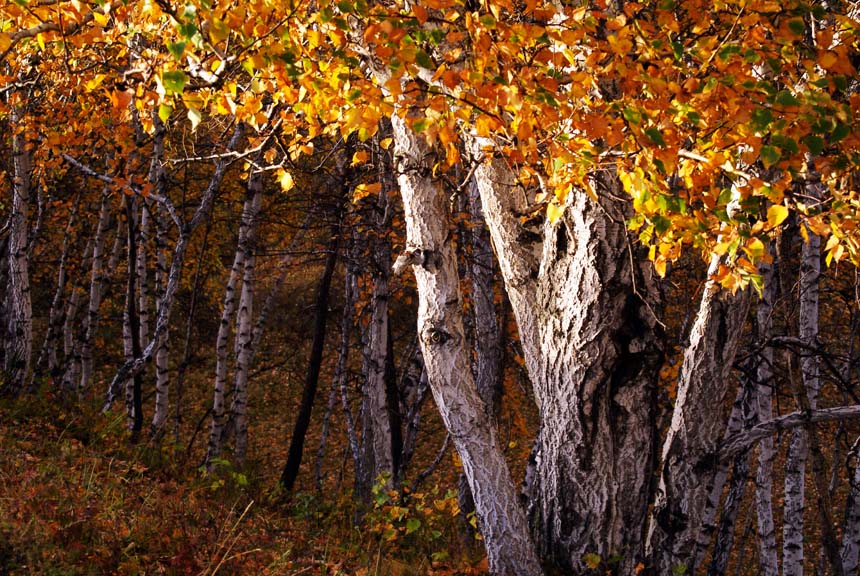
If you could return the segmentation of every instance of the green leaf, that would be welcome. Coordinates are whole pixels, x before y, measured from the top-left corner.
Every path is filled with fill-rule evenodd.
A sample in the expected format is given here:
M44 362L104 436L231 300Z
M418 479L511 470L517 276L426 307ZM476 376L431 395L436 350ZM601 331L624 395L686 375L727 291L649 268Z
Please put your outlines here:
M184 53L186 46L186 42L178 42L176 43L168 43L167 47L169 51L176 61L180 61Z
M640 112L633 108L627 107L622 112L624 118L629 122L634 124L638 124L642 121L642 116Z
M645 133L652 142L657 145L661 147L665 147L665 142L663 138L662 134L658 128L654 127L652 127L645 129Z
M798 36L803 36L805 33L805 22L801 19L793 19L788 22L788 27L790 31L794 34Z
M412 533L418 530L421 525L421 521L418 519L413 517L406 520L406 528L405 532L407 535Z
M164 104L159 105L158 115L163 123L166 123L173 111L173 109L171 106Z
M430 57L427 53L422 50L418 50L415 56L415 60L418 65L426 69L430 69L431 70L435 68L434 64Z
M774 102L779 105L786 106L792 106L799 105L800 101L790 92L786 90L782 90L775 95Z
M809 134L802 139L803 144L809 149L810 153L816 156L820 155L823 150L824 146L824 140L820 136Z
M178 94L182 93L187 82L187 77L185 73L181 71L167 71L162 74L162 78L164 86L168 91Z
M766 145L761 147L760 154L762 160L766 168L768 168L778 162L781 156L779 149L773 146Z
M845 124L839 123L833 130L830 136L831 142L836 143L847 137L850 132L850 128Z

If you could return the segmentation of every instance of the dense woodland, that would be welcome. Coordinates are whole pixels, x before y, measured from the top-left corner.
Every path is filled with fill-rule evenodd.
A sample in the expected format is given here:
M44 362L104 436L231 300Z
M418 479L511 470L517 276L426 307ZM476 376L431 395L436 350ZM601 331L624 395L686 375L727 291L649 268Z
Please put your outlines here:
M23 574L728 574L857 574L860 561L860 144L860 3L841 0L339 0L7 0L0 5L0 450L0 573Z

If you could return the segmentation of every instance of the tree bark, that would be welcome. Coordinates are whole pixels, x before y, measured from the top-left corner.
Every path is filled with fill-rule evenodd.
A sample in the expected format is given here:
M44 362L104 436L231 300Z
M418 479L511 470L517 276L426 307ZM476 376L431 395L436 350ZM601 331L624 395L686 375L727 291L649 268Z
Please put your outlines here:
M756 474L756 506L759 548L759 565L762 576L778 576L779 571L772 502L773 466L775 455L774 439L768 436L759 443L758 460L758 468ZM756 313L756 323L759 340L765 343L758 356L756 369L758 410L759 420L766 422L773 418L773 394L775 385L773 375L773 348L766 344L772 334L772 318L778 287L774 273L774 265L762 262L759 266L763 280L764 286ZM774 255L772 243L769 252Z
M443 420L459 454L474 497L479 525L485 542L491 574L524 576L542 573L493 423L487 414L472 377L469 354L466 348L456 257L449 227L446 195L437 182L431 179L432 157L428 145L410 129L406 121L395 114L392 119L398 179L404 206L407 231L406 251L396 261L395 272L412 263L419 294L418 334L432 392Z
M236 319L237 332L236 337L236 363L232 402L230 408L230 417L235 435L235 456L238 462L244 463L247 453L247 390L250 367L253 355L252 334L253 303L255 290L256 238L263 193L263 174L255 171L249 178L248 185L251 201L250 223L244 243L241 247L244 251L242 285Z
M494 154L490 140L472 138L469 147L477 159L488 156L476 169L475 178L512 307L541 416L533 508L542 552L565 570L584 571L582 557L589 552L606 559L620 555L619 573L632 573L644 555L644 531L655 452L655 408L657 375L662 359L662 334L654 311L659 310L661 298L650 264L629 244L624 223L630 206L608 198L624 196L612 174L601 175L594 185L605 193L597 202L582 191L573 192L562 215L554 224L547 219L542 230L520 222L534 211L526 192L518 185L510 167Z
M696 568L691 560L696 535L702 524L706 499L712 486L717 461L714 455L724 426L722 411L714 408L723 405L729 375L749 304L749 290L744 290L733 295L722 290L712 278L706 283L698 314L691 332L690 342L685 352L672 421L662 452L661 473L649 529L649 552L651 567L658 574L670 574L679 567L686 567L687 573L692 574ZM716 273L720 258L714 257L708 274Z
M126 206L128 241L128 250L127 254L128 270L125 317L125 321L128 331L131 361L133 361L141 356L140 330L138 313L136 305L137 267L137 225L135 221L136 201L129 201ZM139 371L126 382L126 395L129 420L129 428L132 434L132 441L136 442L142 429L143 416L142 411L142 376Z
M15 397L20 393L27 382L30 369L32 346L32 309L29 270L28 237L28 215L31 190L31 176L32 164L29 144L26 139L21 110L16 106L12 106L10 124L12 128L13 179L11 209L9 219L9 240L8 244L9 256L9 289L7 297L11 303L8 332L10 337L5 344L5 371L7 379L3 391Z
M785 504L783 530L783 576L802 576L804 565L803 534L804 530L805 480L806 463L808 452L808 434L804 428L796 428L792 434L786 461L785 486ZM818 280L820 273L820 238L808 229L807 234L808 239L803 245L801 253L800 274L800 286L798 326L800 341L809 346L815 346L818 335L818 309L819 299ZM801 375L810 409L816 409L819 386L817 356L812 354L804 354L801 360Z

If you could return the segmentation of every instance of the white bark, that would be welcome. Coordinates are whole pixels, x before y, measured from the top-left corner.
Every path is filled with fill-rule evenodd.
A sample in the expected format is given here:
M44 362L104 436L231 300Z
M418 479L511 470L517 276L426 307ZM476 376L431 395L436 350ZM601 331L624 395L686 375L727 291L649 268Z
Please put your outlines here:
M137 274L138 311L139 327L139 337L142 349L149 345L150 323L149 319L151 300L149 277L147 262L147 252L151 231L151 212L149 202L140 201L140 215L138 223Z
M807 430L798 428L793 431L786 460L785 487L785 504L783 530L783 576L803 576L804 553L803 545L806 465L808 451ZM818 280L820 273L820 238L808 230L808 240L803 244L800 269L799 321L798 327L800 340L808 347L815 347L818 336L818 307L819 299ZM803 354L800 364L803 386L807 396L810 408L815 409L819 390L818 367L818 356L813 354Z
M662 338L654 312L660 308L660 298L649 262L638 264L641 255L629 244L624 224L629 206L610 200L610 193L598 203L579 190L573 193L562 216L553 224L547 220L542 231L523 227L521 217L532 212L526 192L518 185L511 169L501 158L494 158L490 141L476 139L471 144L473 156L490 156L474 171L485 214L510 299L541 416L540 442L536 458L535 514L543 553L565 569L583 572L582 557L589 552L607 558L621 556L620 572L631 573L644 556L643 540L654 451L654 408L657 373L662 360ZM621 198L616 179L605 173L594 185Z
M758 468L756 474L756 493L755 497L758 529L759 561L761 576L778 576L779 568L778 564L772 501L773 463L775 456L774 439L769 436L760 442L758 456ZM765 422L773 418L773 392L774 388L773 369L773 347L765 345L759 355L756 369L758 409L759 420ZM758 265L764 281L764 286L756 313L757 327L759 340L766 342L771 337L773 308L777 292L777 285L772 264L762 263ZM772 245L769 253L774 254Z
M256 237L263 192L262 172L254 172L249 178L248 185L251 201L248 232L244 244L241 248L244 252L242 286L236 320L237 331L236 342L237 354L233 395L230 410L230 417L235 434L235 456L238 462L244 462L247 454L247 391L249 371L254 351L252 344L253 335L252 330L253 306L255 286Z
M438 409L459 453L474 497L479 524L485 541L491 573L524 576L542 573L529 535L524 514L520 507L495 427L485 411L471 374L469 354L465 344L456 257L450 234L445 191L430 176L432 169L431 153L426 143L413 133L404 120L395 114L392 118L398 181L403 199L407 232L407 248L401 263L410 262L415 274L419 297L418 332L431 387Z
M229 357L228 350L237 301L236 289L244 269L244 260L247 253L246 245L250 227L254 221L253 214L254 197L249 189L243 205L238 234L237 247L225 290L219 327L216 339L216 363L212 417L206 461L209 467L214 458L218 458L222 447L227 406L225 402L227 387Z
M749 304L749 292L745 290L734 295L721 290L716 281L708 280L705 286L700 308L690 336L690 342L685 352L672 421L662 452L661 474L650 524L648 544L652 567L660 574L670 574L679 567L685 567L691 575L696 568L692 563L692 554L697 532L702 524L705 503L712 484L717 461L714 455L725 425L721 411L714 408L723 405L726 385ZM708 273L714 273L720 260L715 257Z

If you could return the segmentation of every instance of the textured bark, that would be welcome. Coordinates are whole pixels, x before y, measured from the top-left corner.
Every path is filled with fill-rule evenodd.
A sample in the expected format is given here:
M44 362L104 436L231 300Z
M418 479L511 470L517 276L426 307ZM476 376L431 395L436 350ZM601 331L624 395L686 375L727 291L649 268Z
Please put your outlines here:
M392 120L398 179L404 206L407 231L406 251L398 260L397 268L412 263L419 295L418 334L432 392L443 420L459 454L474 497L479 525L485 541L491 573L526 576L542 572L535 553L493 422L487 414L472 377L469 354L466 348L456 257L449 227L446 195L440 185L431 178L432 158L426 143L413 133L402 118L393 114Z
M8 244L9 256L9 290L7 296L11 304L10 308L8 333L10 337L5 344L5 363L4 368L7 378L3 391L14 396L20 393L27 382L30 369L32 346L32 310L29 271L28 236L28 216L31 191L31 154L20 116L21 112L18 107L13 106L11 110L11 125L14 132L12 138L13 176L12 197L9 218L9 240Z
M392 382L390 365L393 361L389 319L389 284L391 272L391 246L387 234L391 211L389 196L394 188L387 174L381 174L382 185L371 218L373 226L368 239L369 266L372 288L371 297L368 307L370 317L366 330L362 333L363 351L363 371L365 378L362 397L364 405L362 411L368 433L363 439L364 460L369 466L370 479L375 483L380 476L386 478L386 485L391 487L397 475L402 446L402 441L396 393L391 395Z
M672 421L662 452L661 472L649 529L649 558L652 570L659 574L670 574L679 567L686 567L688 573L693 574L696 567L690 563L696 536L702 524L705 503L712 484L717 462L715 455L721 432L725 427L721 411L715 408L723 405L729 374L749 304L749 294L746 290L733 295L722 290L714 280L708 280L685 354ZM716 256L708 273L714 273L719 262Z
M803 545L806 465L808 450L808 435L806 429L798 428L793 431L786 460L785 487L785 502L783 532L783 576L799 576L803 575L804 553ZM808 230L808 241L804 242L801 253L800 276L800 286L798 326L800 339L806 346L815 346L818 335L818 280L820 273L820 238ZM800 361L803 386L811 409L816 408L819 387L818 370L818 359L816 355L805 354Z
M756 505L759 551L759 565L761 576L778 576L779 571L772 502L773 466L775 455L774 441L771 436L760 441L758 455L758 468L756 474ZM758 411L759 420L765 422L773 418L773 393L774 389L773 368L773 348L765 344L759 354L756 368ZM777 284L772 264L760 263L759 267L765 285L756 312L756 323L759 340L766 343L772 335L772 318L777 291ZM772 244L769 251L773 254Z
M236 363L232 402L230 408L230 418L235 436L235 456L238 462L244 463L247 453L247 390L250 367L253 355L252 340L252 325L254 293L255 293L256 235L263 192L263 173L256 172L249 177L248 188L252 198L249 229L242 249L244 249L242 285L236 319L237 332L236 337Z
M716 527L716 518L729 470L730 461L724 460L717 464L711 488L706 501L701 528L698 533L694 550L690 563L694 566L698 566L707 551ZM744 382L738 389L723 437L724 441L741 431L744 423L744 406L747 387ZM734 464L739 460L736 456Z
M573 193L562 216L554 224L546 220L543 231L527 228L519 220L531 211L526 193L517 185L513 172L502 159L492 158L479 164L475 176L525 354L542 418L537 454L534 508L542 552L566 570L583 571L582 556L590 552L605 558L620 556L619 573L631 573L644 554L643 539L654 450L656 380L662 357L662 338L655 314L661 300L649 263L638 264L641 255L630 246L624 224L629 206L609 200L610 194L622 198L616 179L606 173L594 186L607 193L598 203L579 190ZM473 139L472 154L492 156L489 141Z
M732 476L721 514L714 548L708 573L713 576L725 574L733 545L736 523L749 477L750 464L753 455L750 451L736 456L732 465ZM742 417L744 428L748 428L756 424L758 419L757 408L758 408L756 382L745 373L742 377Z
M226 399L229 361L229 343L237 305L236 289L244 270L246 256L249 252L248 241L251 228L257 221L256 217L254 192L249 188L243 205L238 234L237 247L226 286L215 347L216 363L212 417L206 460L207 466L211 467L213 459L218 458L222 448L227 412Z
M150 432L151 437L158 438L163 434L169 414L169 342L170 332L168 326L161 335L157 344L155 355L156 389L154 412ZM155 242L156 248L155 297L157 301L162 301L167 283L166 242L166 233L165 224L157 218L156 223L156 235Z
M471 305L468 316L472 324L472 345L474 352L472 368L477 388L488 414L494 422L498 422L502 393L502 343L495 303L494 284L494 259L490 238L483 215L478 187L473 178L470 178L468 189L468 206L470 218L468 234L464 234L471 244L471 252L468 256L468 275L471 285ZM467 520L474 511L474 504L465 475L461 474L458 487L458 502L462 518ZM472 526L466 521L467 532Z
M140 344L143 349L149 345L150 326L150 311L151 299L149 276L149 271L147 263L148 256L147 251L151 235L151 211L148 201L140 201L140 215L138 227L137 268L137 279L139 331Z

